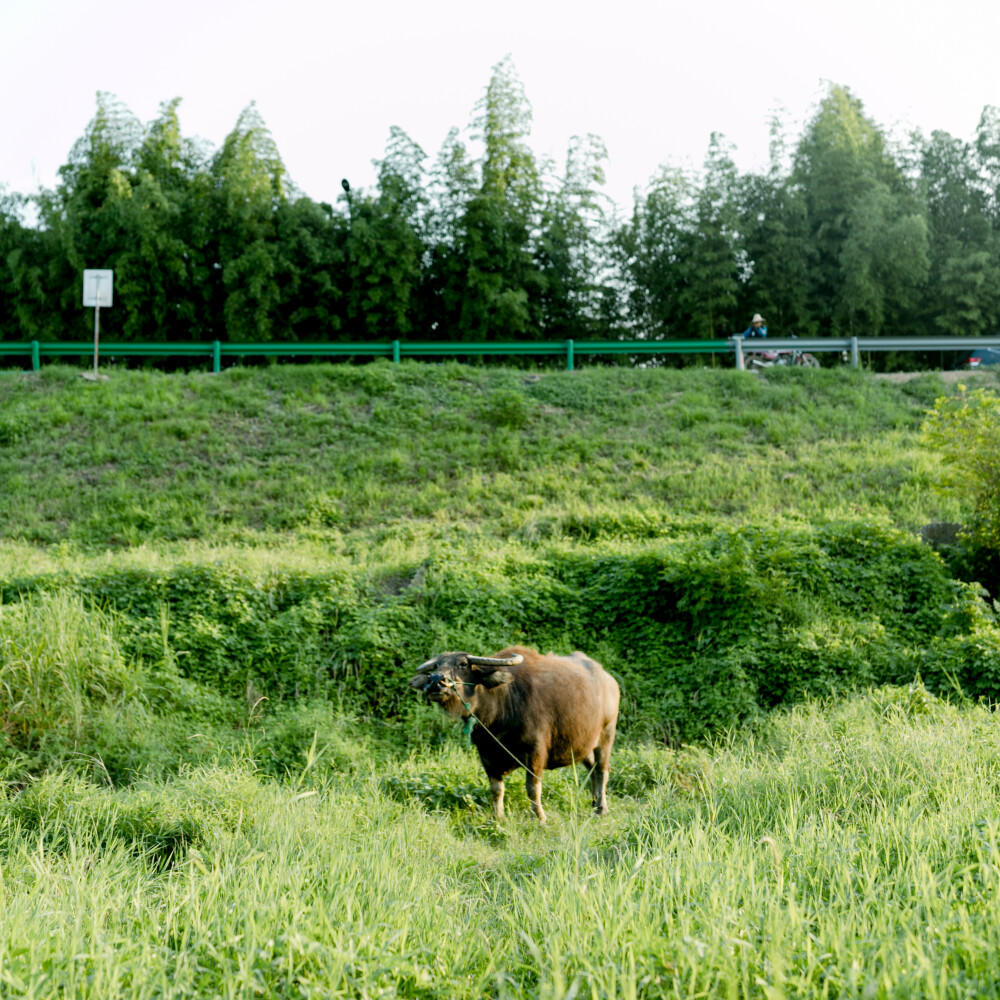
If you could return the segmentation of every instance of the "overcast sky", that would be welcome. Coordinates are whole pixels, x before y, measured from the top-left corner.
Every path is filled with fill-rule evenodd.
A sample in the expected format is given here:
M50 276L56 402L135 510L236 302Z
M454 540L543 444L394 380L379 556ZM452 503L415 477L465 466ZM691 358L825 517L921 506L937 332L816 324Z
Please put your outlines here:
M295 0L173 0L164 4L119 0L0 0L0 185L25 194L56 184L56 172L93 115L97 90L110 91L146 123L157 115L160 102L179 96L182 133L220 145L244 107L255 99L294 182L313 199L335 201L345 176L357 187L373 183L372 159L382 155L391 125L402 127L433 160L452 125L464 129L496 63L510 53L535 114L531 148L562 163L571 135L595 133L608 145L607 193L625 208L660 165L699 166L714 130L736 144L736 162L744 171L767 163L769 118L781 107L798 130L831 81L849 86L875 120L890 130L941 129L971 139L984 104L1000 105L1000 1L854 0L820 4L802 0L717 1L698 4L688 0L512 0L487 4L458 0L372 0L348 3Z

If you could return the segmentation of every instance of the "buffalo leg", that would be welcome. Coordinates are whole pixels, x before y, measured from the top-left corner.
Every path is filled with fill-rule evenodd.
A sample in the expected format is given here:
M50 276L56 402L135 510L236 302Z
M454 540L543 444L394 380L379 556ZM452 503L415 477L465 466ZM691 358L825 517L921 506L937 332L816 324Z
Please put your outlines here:
M529 756L527 763L526 786L526 792L532 809L541 824L546 823L546 816L541 803L541 791L542 787L541 776L545 766L545 758L540 754L536 753Z
M490 789L494 816L497 821L502 821L504 817L504 802L505 786L504 779L502 776L497 778L490 777Z
M595 810L598 815L606 815L608 811L606 799L606 788L608 779L610 754L615 735L614 727L608 727L602 734L600 743L594 750L595 766L591 773L591 785Z

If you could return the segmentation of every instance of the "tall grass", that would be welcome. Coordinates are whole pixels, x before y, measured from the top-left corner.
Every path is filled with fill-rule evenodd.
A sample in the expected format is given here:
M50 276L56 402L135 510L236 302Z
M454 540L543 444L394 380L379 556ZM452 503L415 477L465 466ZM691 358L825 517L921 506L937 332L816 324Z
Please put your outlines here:
M95 707L120 708L141 695L141 672L127 662L115 641L109 616L85 608L81 597L65 592L30 596L21 602L0 606L0 731L9 743L26 750L35 747L40 740L55 734L76 746L82 739Z
M999 732L992 712L946 705L918 689L883 690L835 707L812 704L772 719L752 740L730 740L709 753L623 746L613 766L611 818L592 820L570 772L552 775L545 794L554 802L550 827L536 827L522 793L511 794L511 818L503 828L490 822L486 808L443 789L482 780L468 752L453 745L383 759L377 774L365 767L363 746L347 774L316 770L322 742L290 783L268 785L243 768L197 770L171 785L172 810L192 817L186 838L170 856L159 847L163 815L136 811L137 796L165 802L161 788L67 792L66 782L51 782L38 795L58 798L60 806L28 821L14 803L1 808L0 972L5 996L158 997L190 996L539 997L996 996L1000 986L1000 926L994 918L1000 877ZM93 797L105 799L104 836L95 836ZM43 835L59 822L70 832L59 840Z
M1000 731L989 707L940 699L917 683L764 715L761 705L924 671L940 689L991 690L1000 674L997 623L974 589L953 587L936 557L899 529L961 514L935 491L941 471L916 441L924 410L945 387L931 376L896 387L849 372L588 371L539 375L465 366L371 365L233 370L221 376L115 372L111 382L85 386L59 367L0 384L0 588L0 949L0 998L356 997L361 998L959 997L1000 995L1000 926L995 918L1000 867ZM583 643L628 679L625 725L612 760L611 817L592 819L582 776L569 769L545 775L548 827L537 827L520 784L512 779L505 825L492 822L481 766L438 713L386 699L419 652L506 640L520 628L553 645ZM634 741L653 705L691 721L712 702L713 719L743 720L743 728L696 747ZM357 715L374 686L395 717Z

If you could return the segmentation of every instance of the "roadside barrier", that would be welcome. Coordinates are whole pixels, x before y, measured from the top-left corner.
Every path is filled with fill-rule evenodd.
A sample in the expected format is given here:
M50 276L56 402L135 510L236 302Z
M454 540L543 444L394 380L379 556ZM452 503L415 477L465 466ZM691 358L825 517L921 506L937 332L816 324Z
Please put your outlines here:
M736 368L745 369L744 352L748 350L800 350L815 353L841 353L857 369L862 352L909 352L968 351L988 347L1000 348L1000 337L794 338L771 337L745 341L741 335L722 340L584 340L491 342L419 342L403 341L351 343L297 342L101 342L100 359L127 357L208 358L213 372L221 371L223 358L266 357L357 358L387 358L396 363L404 358L443 357L553 356L564 358L566 370L574 370L578 356L630 356L638 366L651 357L672 354L706 354L733 355ZM0 342L0 357L30 358L30 370L38 372L43 358L93 358L94 345L86 341L34 341L26 342Z

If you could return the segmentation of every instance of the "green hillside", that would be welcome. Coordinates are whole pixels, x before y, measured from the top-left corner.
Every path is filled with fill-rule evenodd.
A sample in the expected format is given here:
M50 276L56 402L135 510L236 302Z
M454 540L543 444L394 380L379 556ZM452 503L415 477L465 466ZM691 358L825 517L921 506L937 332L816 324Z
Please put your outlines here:
M914 533L923 523L960 517L955 500L941 492L941 461L919 441L920 425L937 395L950 390L934 375L896 384L849 371L777 371L760 378L733 371L599 368L575 372L525 372L459 365L380 364L233 369L219 375L116 371L106 382L86 383L67 367L1 382L5 541L0 556L0 593L8 603L61 592L109 615L121 656L233 699L252 689L273 700L325 697L406 727L415 707L404 684L411 668L439 648L495 649L514 641L558 649L583 647L597 655L625 682L623 728L672 741L701 739L803 697L923 676L935 691L961 681L970 695L991 695L993 679L980 668L994 646L956 667L956 635L978 650L979 600ZM141 744L124 753L123 773L153 758Z
M1000 626L958 549L945 560L918 537L921 524L963 519L962 498L940 490L947 471L919 435L928 406L954 388L933 375L898 384L847 371L589 370L573 373L376 364L232 370L217 376L118 371L93 385L66 367L0 378L0 994L6 998L312 997L531 1000L540 997L952 997L996 994L999 825L996 702L1000 689ZM414 665L445 648L490 652L511 641L592 653L620 680L624 698L609 787L610 817L592 819L577 769L546 773L543 796L551 821L540 829L513 775L503 825L490 819L488 785L458 729L406 689Z
M460 366L376 363L362 366L290 366L229 370L218 375L115 371L108 383L88 384L63 366L0 380L0 471L5 485L0 534L34 544L72 543L83 551L194 539L245 544L267 539L360 538L384 530L477 530L504 537L566 532L583 535L616 518L650 535L695 522L774 524L776 518L875 517L908 529L956 513L931 491L938 475L936 462L915 441L925 410L944 388L935 375L896 385L847 371L776 371L758 380L730 370L612 369L535 373Z

